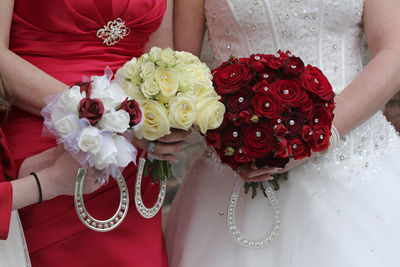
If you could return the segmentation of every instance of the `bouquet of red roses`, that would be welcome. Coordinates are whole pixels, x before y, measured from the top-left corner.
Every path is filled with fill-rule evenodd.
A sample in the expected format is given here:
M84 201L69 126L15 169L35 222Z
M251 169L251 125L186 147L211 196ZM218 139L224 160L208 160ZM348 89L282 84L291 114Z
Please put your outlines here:
M206 136L207 144L215 148L223 163L228 163L234 170L246 163L254 163L258 167L270 166L283 168L291 158L300 159L311 156L311 152L323 151L328 148L331 132L335 95L329 82L320 69L309 65L305 66L302 60L288 52L278 51L277 55L256 54L240 59L233 57L212 71L214 87L226 107L226 111L223 123L218 129L207 132Z

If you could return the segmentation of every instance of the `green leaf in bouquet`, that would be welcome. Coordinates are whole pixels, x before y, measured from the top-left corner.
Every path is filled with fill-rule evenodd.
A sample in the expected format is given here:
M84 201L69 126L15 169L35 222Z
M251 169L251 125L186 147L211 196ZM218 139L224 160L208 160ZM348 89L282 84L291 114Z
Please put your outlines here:
M155 159L153 162L153 168L151 172L151 183L154 184L158 170L157 169L157 165Z

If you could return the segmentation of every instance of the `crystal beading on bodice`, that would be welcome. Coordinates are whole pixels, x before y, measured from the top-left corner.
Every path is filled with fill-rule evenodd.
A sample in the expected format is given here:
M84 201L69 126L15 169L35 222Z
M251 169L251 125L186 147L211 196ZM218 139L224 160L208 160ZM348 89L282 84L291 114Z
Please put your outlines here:
M219 64L228 59L231 54L240 57L246 57L254 53L260 53L275 54L277 50L289 50L295 55L301 57L306 64L314 65L320 68L328 78L338 95L356 76L363 69L362 54L362 39L363 33L362 20L364 0L253 0L249 1L237 0L206 0L205 5L210 44L216 63ZM339 162L348 158L364 158L363 165L368 166L367 157L379 151L384 152L394 138L397 138L394 128L388 122L380 111L370 119L342 138L340 146L324 156L314 160L314 162L335 161Z

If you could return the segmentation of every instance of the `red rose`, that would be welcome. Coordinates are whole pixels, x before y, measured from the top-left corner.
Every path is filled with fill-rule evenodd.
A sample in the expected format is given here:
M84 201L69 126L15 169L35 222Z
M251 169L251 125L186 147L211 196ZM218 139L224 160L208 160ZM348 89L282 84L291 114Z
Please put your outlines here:
M235 155L234 156L236 161L240 163L244 163L251 162L255 159L253 157L249 156L249 152L247 148L245 147L240 147L235 151Z
M217 72L213 78L213 82L215 83L216 87L216 91L220 94L232 94L236 92L243 86L248 84L252 79L252 73L250 68L246 64L242 63L234 63L236 64L228 65L222 69Z
M279 156L284 158L288 157L287 144L287 140L283 138L280 141L276 142L274 150L274 156Z
M330 128L326 127L322 127L324 128L320 128L314 131L313 136L312 134L311 149L315 152L319 152L324 150L328 148L330 144L330 139L331 133Z
M243 136L241 128L232 126L228 126L224 131L223 136L223 141L224 145L234 147L232 148L237 148L241 145L242 141L242 136Z
M269 91L269 84L267 80L263 80L261 81L252 87L252 90L256 93L265 93Z
M140 109L139 104L134 100L130 100L126 99L126 100L122 102L120 109L124 110L129 114L130 118L130 122L129 124L131 127L136 125L139 124L142 118L142 113Z
M304 122L305 124L306 119L303 115L303 114L296 112L289 112L285 117L285 124L288 130L288 135L293 137L294 136L299 136L301 133L303 128Z
M310 141L312 139L313 131L311 127L307 125L304 125L302 131L301 135L302 139L306 142Z
M311 152L309 148L306 144L304 144L300 138L294 138L288 140L288 154L296 160L311 156Z
M98 121L100 121L103 115L104 111L104 107L102 102L98 99L85 98L80 101L79 108L79 117L87 119L91 125L95 125Z
M333 119L333 113L327 108L326 108L324 104L316 104L310 114L310 125L313 130L324 127L332 128L331 127Z
M314 107L314 102L310 99L300 107L301 114L302 113L305 117L309 117L310 112L311 112Z
M263 60L266 62L267 66L271 68L276 70L284 66L285 61L288 57L289 56L281 51L278 51L277 54L273 55L262 55Z
M234 94L230 96L226 99L227 105L227 109L231 112L237 113L244 110L247 110L250 104L251 99L253 95L253 94L252 90L248 87L243 87L238 91Z
M325 101L329 101L333 99L335 95L333 91L332 87L328 80L321 71L321 70L308 64L304 71L300 76L301 83L304 88L312 94L320 99Z
M283 72L283 76L286 77L294 77L303 72L305 67L303 62L300 58L296 57L290 57L286 60Z
M335 103L333 98L331 101L325 103L325 107L328 108L332 113L335 108Z
M287 134L288 130L285 126L281 124L278 124L274 126L274 135L278 138L282 138Z
M227 164L234 170L235 170L241 166L242 164L243 163L238 163L235 159L234 155L232 156L227 156L225 153L225 148L221 149L223 150L218 150L217 153L218 153L222 163Z
M282 109L281 110L282 103L276 98L271 94L265 94L257 93L253 99L251 104L257 116L264 116L268 118L275 119L276 119L280 116Z
M81 93L85 92L86 93L86 97L89 98L91 94L91 82L78 82L74 85L76 85L80 87L80 91Z
M270 89L274 94L275 95L285 103L293 107L299 107L301 106L308 101L309 98L307 94L304 90L302 90L299 83L295 81L291 80L278 80L270 85Z
M268 82L268 84L270 84L276 81L277 75L277 71L271 68L268 68L268 67L263 70L264 71L258 72L258 79L260 80L264 80Z
M222 140L221 134L217 132L207 132L206 139L207 145L210 146L217 148L215 149L219 149L221 148Z
M248 61L248 65L252 68L256 70L258 72L260 72L264 70L266 66L266 64L262 57L262 55L258 54L254 54L256 55L251 55Z
M274 139L272 128L266 121L263 121L258 123L248 125L244 130L244 136L243 138L245 146L249 149L249 155L253 157L263 157L267 155L271 152L274 147L275 137Z
M288 157L284 158L286 157L275 156L269 155L269 156L261 158L256 158L255 160L255 164L257 168L262 168L267 166L269 167L284 168L289 161L289 159Z

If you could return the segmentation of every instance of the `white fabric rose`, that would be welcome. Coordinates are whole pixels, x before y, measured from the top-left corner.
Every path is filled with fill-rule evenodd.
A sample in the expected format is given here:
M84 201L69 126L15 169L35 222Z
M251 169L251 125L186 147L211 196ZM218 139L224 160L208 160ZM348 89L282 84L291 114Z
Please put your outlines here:
M78 140L78 146L81 150L85 152L89 152L93 154L95 154L101 149L103 142L103 138L100 131L97 128L93 127L87 127L82 131L80 136Z
M75 133L80 130L79 118L75 115L74 114L70 114L65 116L54 122L54 124L55 128L61 137L65 139L71 136Z
M86 93L81 93L80 91L80 87L78 86L74 86L69 89L63 92L60 97L58 101L56 106L66 113L71 113L78 114L79 104L80 101L85 97L86 97Z
M117 153L116 157L117 163L116 163L118 167L125 167L131 162L136 160L136 151L132 144L127 141L125 137L118 135L116 135L112 138L114 139L114 143L118 152Z
M100 126L104 129L109 130L113 132L120 133L124 133L130 126L129 127L130 118L129 114L124 110L119 110L117 111L111 110L111 112L104 114L103 117L100 122Z
M103 144L100 151L96 153L94 159L94 163L95 167L99 170L104 170L102 169L106 168L112 164L117 164L117 155L118 151L116 146L115 145L113 138L108 138Z
M115 83L112 83L103 88L98 87L97 90L93 88L91 96L91 98L96 98L101 100L103 104L105 112L109 112L114 109L124 101L127 97L126 93L124 91L119 85Z

